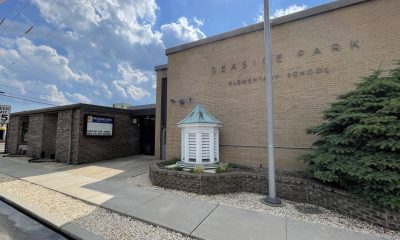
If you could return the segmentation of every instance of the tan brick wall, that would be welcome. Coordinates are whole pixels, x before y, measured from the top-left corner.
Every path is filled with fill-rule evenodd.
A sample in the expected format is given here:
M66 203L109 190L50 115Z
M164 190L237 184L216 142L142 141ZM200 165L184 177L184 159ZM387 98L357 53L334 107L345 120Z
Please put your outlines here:
M392 67L392 60L400 59L400 0L373 0L296 21L274 26L272 30L273 60L273 75L279 75L273 82L276 156L277 168L290 170L305 167L296 158L308 149L316 138L305 134L304 130L321 122L321 113L338 95L351 90L361 77L369 74L371 69ZM180 132L176 125L181 119L189 113L195 104L201 103L216 117L223 123L220 138L222 161L237 162L255 166L266 163L265 83L263 79L263 31L253 32L168 55L168 99L192 98L192 103L183 105L168 101L167 129L167 159L180 156ZM301 57L297 56L300 50L305 51ZM359 47L351 46L351 42L356 42ZM241 79L241 85L232 85ZM213 74L212 67L216 67L217 73ZM220 72L225 64L225 73ZM243 60L247 67L243 69Z

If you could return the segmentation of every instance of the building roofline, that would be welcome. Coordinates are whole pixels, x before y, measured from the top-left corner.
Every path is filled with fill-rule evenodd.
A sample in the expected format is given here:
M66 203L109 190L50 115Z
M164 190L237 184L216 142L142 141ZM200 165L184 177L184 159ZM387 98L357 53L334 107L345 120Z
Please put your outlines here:
M66 105L61 106L46 108L31 110L12 113L11 116L19 116L35 114L48 113L61 111L66 110L79 108L83 110L107 111L115 113L128 113L133 112L130 110L122 109L104 106L88 104L80 103L76 104Z
M158 65L154 67L155 72L156 71L168 69L168 64L161 64L163 65Z
M139 110L156 108L156 104L147 104L143 105L129 106L128 105L128 110Z
M371 0L337 0L332 2L324 4L311 8L284 16L277 18L271 20L271 27L279 25L309 17L321 14L356 4L369 1ZM216 35L192 42L166 49L165 54L167 55L178 52L188 49L204 45L210 43L230 38L249 33L261 30L265 27L263 22L230 31L220 34ZM162 69L157 69L156 65L156 71ZM166 65L165 69L168 67ZM163 66L165 65L158 65Z

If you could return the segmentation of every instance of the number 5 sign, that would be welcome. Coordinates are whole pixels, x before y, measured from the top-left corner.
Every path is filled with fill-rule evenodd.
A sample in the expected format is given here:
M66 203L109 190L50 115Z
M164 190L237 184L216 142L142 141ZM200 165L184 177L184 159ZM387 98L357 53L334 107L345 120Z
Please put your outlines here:
M10 117L11 106L5 105L0 105L0 124L7 124L9 123Z

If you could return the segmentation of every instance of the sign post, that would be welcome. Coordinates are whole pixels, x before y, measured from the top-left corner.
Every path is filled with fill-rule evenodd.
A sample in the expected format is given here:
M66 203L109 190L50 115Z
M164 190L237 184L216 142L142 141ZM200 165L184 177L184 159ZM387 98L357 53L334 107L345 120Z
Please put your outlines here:
M7 139L7 135L8 125L10 121L10 118L11 106L7 105L0 105L0 125L4 125L6 126L3 134L2 139L4 136L6 140ZM5 143L4 149L4 153L6 153L6 145Z
M276 190L275 167L274 140L273 116L272 77L272 65L271 40L270 31L269 8L269 0L264 0L264 39L265 61L265 67L266 89L266 101L267 133L268 155L268 168L269 186L268 191L269 195L263 199L263 202L268 205L275 206L281 206L282 204L281 200L276 197Z
M8 124L10 119L10 116L11 106L7 105L0 105L0 124Z

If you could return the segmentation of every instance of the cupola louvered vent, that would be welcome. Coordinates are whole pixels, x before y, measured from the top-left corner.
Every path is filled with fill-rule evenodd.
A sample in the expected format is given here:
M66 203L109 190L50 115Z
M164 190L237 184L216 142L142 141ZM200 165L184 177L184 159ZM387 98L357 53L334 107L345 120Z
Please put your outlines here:
M188 134L189 144L188 150L189 160L191 162L196 162L196 148L197 142L196 137L196 133L190 133Z
M202 162L210 162L210 154L211 156L210 149L212 152L213 146L209 145L211 144L210 137L210 133L202 133L202 146L201 150L202 150L201 154L202 158Z
M178 124L181 129L181 145L182 149L181 152L182 156L181 157L183 163L190 164L214 164L219 162L219 128L221 127L221 123L204 109L201 105L197 105L187 117Z

